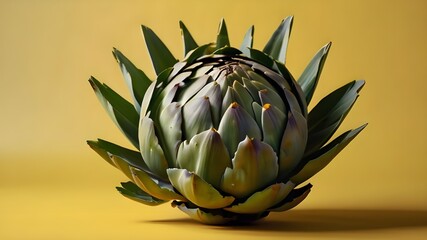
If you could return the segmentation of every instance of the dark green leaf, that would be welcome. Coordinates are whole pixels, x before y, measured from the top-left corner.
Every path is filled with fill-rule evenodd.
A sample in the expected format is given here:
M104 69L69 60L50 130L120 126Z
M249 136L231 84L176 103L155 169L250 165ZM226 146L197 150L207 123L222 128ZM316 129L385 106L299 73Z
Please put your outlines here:
M254 49L249 49L249 53L251 58L256 61L260 63L266 67L272 68L271 67L273 66L274 62L272 58L264 53L264 52Z
M216 45L216 49L218 49L222 48L226 46L230 46L230 44L227 29L226 24L224 19L222 19L220 24L218 33L217 38Z
M311 111L308 116L308 122L309 136L307 146L306 155L318 149L330 139L345 118L356 100L359 92L365 83L362 79L358 81L353 81L334 91L320 101Z
M238 55L242 53L239 49L237 49L232 47L227 46L220 48L213 52L213 54L232 55Z
M156 74L158 75L164 70L168 68L173 66L177 61L177 60L172 54L169 50L156 34L149 28L143 25L142 26L142 31L145 39L146 45L150 55Z
M306 99L307 105L310 103L320 77L320 75L327 57L330 47L332 43L330 42L320 49L309 63L304 71L298 80L298 83L301 87L305 95Z
M150 206L154 206L162 204L168 202L153 197L147 193L142 190L132 182L128 182L124 183L125 182L121 183L122 187L116 187L117 190L124 196L130 199Z
M283 20L279 26L275 31L266 45L263 50L263 52L271 56L272 58L282 62L285 63L286 54L288 42L292 26L293 17L291 16L290 16Z
M141 155L139 152L125 148L110 142L100 139L96 141L87 141L88 145L107 161L115 166L111 161L110 155L118 156L124 160L130 165L142 170L148 171L148 167L143 160Z
M179 21L180 26L181 30L181 34L183 39L184 47L184 56L186 56L188 52L198 47L198 46L194 39L190 33L187 28L182 21Z
M139 112L141 103L145 93L152 81L146 76L144 72L139 69L127 58L118 50L114 48L113 53L121 69L123 75L130 91L134 100L134 104L137 111Z
M139 147L137 134L138 130L139 115L135 109L132 104L131 104L110 88L106 85L101 83L92 76L89 81L97 96L103 106L113 120L132 143L135 147Z
M254 26L251 26L248 30L245 35L242 43L240 47L241 52L245 55L249 57L250 55L249 48L252 48L253 44L253 38L254 30Z
M295 175L290 178L291 181L297 185L304 182L313 176L331 162L332 159L337 155L365 128L367 124L365 124L354 130L349 130L341 135L319 150L304 158L299 170Z

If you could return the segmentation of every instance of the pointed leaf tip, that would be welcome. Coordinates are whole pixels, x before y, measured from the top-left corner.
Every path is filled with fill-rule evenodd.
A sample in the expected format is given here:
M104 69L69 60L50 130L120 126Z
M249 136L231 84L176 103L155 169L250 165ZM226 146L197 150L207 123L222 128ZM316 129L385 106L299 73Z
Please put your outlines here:
M305 95L307 104L307 106L310 102L317 86L320 76L330 48L333 42L329 42L329 43L322 47L315 55L309 63L297 81Z
M278 60L284 64L286 60L286 55L289 38L291 31L293 20L293 16L289 16L283 20L279 26L275 31L267 43L263 50L263 52L269 55L274 59Z
M254 26L252 25L248 30L245 35L242 43L240 47L240 49L244 55L249 56L250 56L250 52L249 49L251 49L253 45L253 44Z
M197 48L198 46L198 45L183 22L181 21L179 21L180 28L181 30L181 34L183 39L184 49L184 56L185 56L192 50Z
M154 32L149 28L143 25L141 25L142 32L146 43L147 48L149 52L156 74L158 75L164 70L168 68L173 66L177 61L177 60L172 54L166 46Z
M216 49L218 49L222 48L226 46L230 46L230 45L227 28L226 25L224 18L222 18L220 23L217 38L216 45Z

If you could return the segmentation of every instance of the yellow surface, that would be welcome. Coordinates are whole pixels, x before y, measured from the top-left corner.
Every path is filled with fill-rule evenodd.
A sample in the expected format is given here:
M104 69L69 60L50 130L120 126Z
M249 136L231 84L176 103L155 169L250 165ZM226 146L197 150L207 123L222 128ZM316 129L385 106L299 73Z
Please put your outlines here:
M57 1L1 0L0 5L0 205L0 239L253 239L368 238L425 239L427 235L427 106L427 61L427 2L402 0L350 1L232 1L226 0L208 1ZM123 145L130 146L102 109L86 80L92 75L129 97L119 70L110 52L113 46L119 48L151 77L153 72L139 27L140 23L150 26L164 41L177 57L182 54L178 21L183 20L199 43L214 41L220 17L226 18L232 43L237 47L250 24L255 24L255 47L262 48L281 19L291 14L295 16L287 64L295 76L299 76L315 52L329 41L333 42L314 101L336 88L354 79L366 79L367 83L358 101L339 132L369 122L368 126L329 166L310 181L314 186L310 196L299 206L290 212L272 215L254 226L226 228L200 225L189 220L184 214L168 205L149 207L132 202L120 196L113 188L126 178L107 164L86 146L85 140L100 137Z

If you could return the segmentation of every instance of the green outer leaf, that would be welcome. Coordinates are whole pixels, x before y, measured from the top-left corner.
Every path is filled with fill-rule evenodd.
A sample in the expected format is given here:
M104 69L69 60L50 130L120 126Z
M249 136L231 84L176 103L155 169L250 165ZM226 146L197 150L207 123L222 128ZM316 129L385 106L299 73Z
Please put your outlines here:
M134 102L135 109L140 113L140 106L143 99L144 95L152 81L146 76L144 72L139 69L127 58L118 50L114 48L113 50L113 54L119 65L123 75L126 83L132 95Z
M284 63L285 63L286 54L288 43L289 38L292 26L293 18L294 17L290 16L283 20L279 26L275 31L266 45L263 50L263 52L269 55L273 58Z
M111 155L111 159L113 163L114 163L117 168L118 169L124 173L126 177L128 177L129 180L133 180L132 174L130 170L130 166L123 158L113 155Z
M171 183L180 193L190 201L198 206L209 209L213 209L222 208L230 205L234 201L234 197L230 196L224 196L219 192L211 185L202 179L194 173L190 172L185 169L170 169L172 168L166 170Z
M132 104L131 104L110 88L106 85L101 83L92 76L89 81L99 100L109 115L119 128L135 147L139 147L138 139L137 135L138 127L139 116Z
M224 19L222 19L220 23L217 37L216 44L216 49L218 49L222 48L226 46L231 46L229 40L226 24Z
M180 144L177 158L180 168L184 168L196 174L201 178L212 185L216 188L219 188L222 176L226 168L231 166L231 160L227 150L219 134L213 128L202 132L192 137L190 141L185 141Z
M146 116L149 111L149 107L154 94L156 89L155 88L157 84L157 80L154 80L150 85L147 90L143 98L143 100L141 104L140 116Z
M295 174L290 180L297 185L305 181L310 178L325 167L338 153L342 150L365 128L367 124L365 124L360 127L356 129L348 131L338 137L321 149L305 159L305 164L300 171Z
M353 81L334 91L320 101L311 111L308 116L309 137L307 147L310 151L306 152L306 155L318 149L326 143L332 136L341 124L355 102L361 89L365 83L362 79L358 81Z
M115 166L111 159L111 155L115 155L120 157L124 159L130 165L147 171L148 167L143 160L140 153L136 151L125 148L107 141L100 139L96 141L87 141L87 144L109 163Z
M240 47L241 52L246 56L250 57L250 53L249 48L252 48L253 44L253 38L254 30L254 26L252 25L248 30L245 35L242 43Z
M155 129L153 121L148 117L142 117L140 123L139 139L140 143L140 151L143 158L146 164L152 172L162 177L166 177L166 170L168 167L168 163L165 158L164 153L160 145L159 145L157 136L155 134Z
M258 213L262 212L284 200L286 196L290 193L295 186L292 182L280 183L274 184L268 187L261 191L255 193L250 196L245 202L235 205L231 207L225 208L225 210L236 213L247 214L251 214Z
M239 143L245 139L248 135L251 138L262 139L262 134L260 128L256 122L241 106L234 102L228 108L224 114L219 125L218 131L228 150L231 157L233 156L238 147Z
M130 199L146 205L152 206L156 206L167 202L153 197L146 193L133 183L131 182L125 182L127 183L121 182L122 187L116 187L117 190L124 196Z
M250 196L253 193L273 183L277 176L279 166L278 165L277 156L273 149L268 144L264 143L257 139L251 139L247 137L239 144L236 153L232 161L233 168L227 168L224 173L221 184L221 189L226 192L238 198L242 198Z
M177 193L173 190L173 186L168 183L159 182L159 181L152 178L145 172L135 168L131 167L130 168L134 183L139 187L145 192L158 199L167 201L172 200L188 201L184 197Z
M310 192L312 185L308 184L298 189L293 189L283 201L272 208L268 209L268 211L279 212L286 211L291 209L295 207L299 204L307 197Z
M149 28L143 25L141 25L142 31L144 36L147 48L149 52L156 74L159 75L163 71L168 68L173 66L177 61L177 60L172 54L169 50L156 34Z
M329 43L322 47L316 54L307 66L302 74L298 80L298 83L301 87L305 95L306 99L307 105L310 103L318 82L325 62L331 45L331 41Z
M179 21L180 26L181 30L181 34L183 39L184 47L184 56L188 54L188 52L198 47L198 46L194 39L183 22L181 21Z

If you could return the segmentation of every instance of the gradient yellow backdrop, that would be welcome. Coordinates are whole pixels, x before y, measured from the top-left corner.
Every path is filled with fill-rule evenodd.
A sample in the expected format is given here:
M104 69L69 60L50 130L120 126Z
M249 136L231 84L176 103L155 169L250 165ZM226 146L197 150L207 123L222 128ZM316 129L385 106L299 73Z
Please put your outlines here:
M204 1L160 1L30 0L0 0L0 239L155 239L218 239L347 238L400 238L423 239L427 234L427 57L427 2L420 0L299 1L295 0L233 1L228 0ZM166 204L155 208L139 205L120 196L113 188L126 178L107 164L86 146L85 140L100 137L126 146L130 146L105 113L86 80L93 75L127 97L128 93L111 51L113 46L121 50L152 78L154 74L140 31L140 23L149 26L161 37L177 58L183 57L178 21L182 19L200 44L214 41L219 21L223 16L227 23L232 44L238 47L249 25L255 24L255 47L262 48L281 20L288 15L295 15L286 64L297 78L317 50L329 41L333 43L313 102L340 86L354 79L366 79L367 84L339 132L370 122L368 127L325 169L309 181L314 185L311 195L299 206L288 213L274 214L256 226L228 228L203 226L188 220L184 214Z

